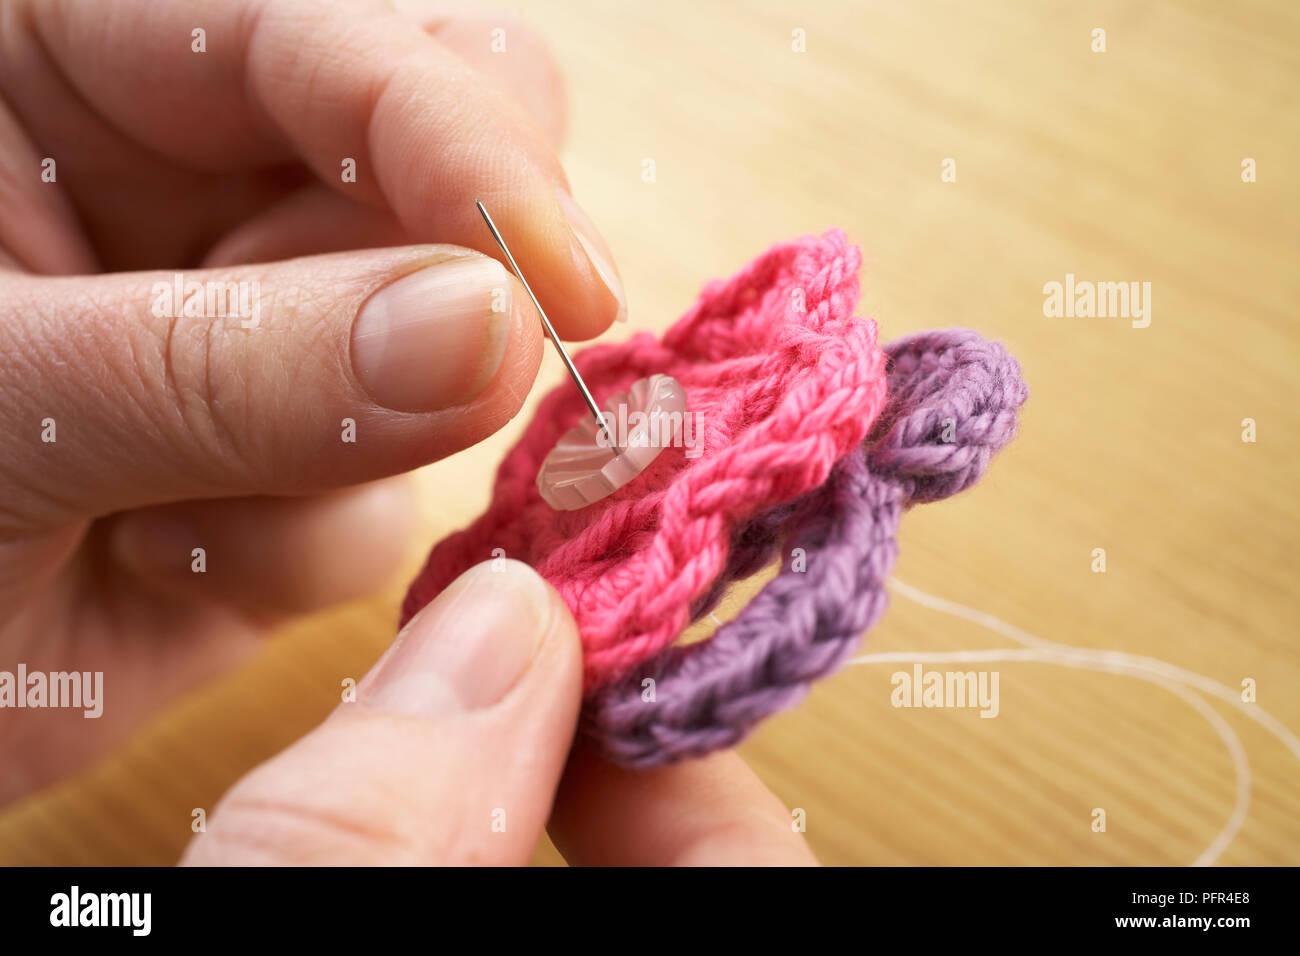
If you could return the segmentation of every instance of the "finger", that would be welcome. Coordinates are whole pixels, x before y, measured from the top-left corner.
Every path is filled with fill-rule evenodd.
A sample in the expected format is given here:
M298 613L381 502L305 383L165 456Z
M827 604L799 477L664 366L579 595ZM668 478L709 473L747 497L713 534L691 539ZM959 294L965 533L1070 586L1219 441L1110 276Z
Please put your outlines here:
M456 54L482 75L491 79L518 102L544 133L551 147L557 150L563 141L567 119L566 100L563 78L544 40L524 18L505 10L440 0L397 0L397 8L419 23L445 47Z
M410 244L413 240L394 214L385 208L360 204L318 182L313 182L296 190L252 217L217 241L206 255L203 264L207 269L271 261L324 253Z
M565 176L543 132L515 102L404 15L377 1L321 4L307 0L243 0L204 8L207 52L198 56L182 41L195 27L196 15L188 5L117 5L107 14L98 3L36 5L32 16L40 41L69 73L72 84L112 123L152 150L190 167L211 170L247 169L300 157L324 183L355 200L388 208L417 242L435 239L499 255L473 204L484 200L563 337L589 339L626 311L622 287L607 245L571 196Z
M218 602L239 609L263 625L370 594L388 584L411 553L417 500L412 481L405 476L314 496L279 498L261 497L178 503L128 512L112 519L111 552L139 581L170 596Z
M0 464L0 532L24 532L145 505L187 499L312 493L404 472L468 446L494 432L517 412L537 373L541 344L536 314L523 291L498 262L462 249L427 246L330 255L227 270L59 278L5 277L0 302L0 438L7 454Z
M529 859L541 834L575 726L580 692L580 653L576 627L558 595L524 564L502 560L473 567L409 622L392 647L357 688L358 702L343 704L314 732L237 783L218 805L206 832L191 843L182 862L189 864L522 864Z
M40 156L4 102L0 101L0 208L4 213L0 218L0 250L21 250L6 267L21 265L34 272L57 273L94 270L96 258L77 230L77 216L67 196L42 178L46 174L57 176L57 165L52 173L45 157ZM36 170L42 170L42 176L35 175Z
M625 770L603 762L584 747L576 747L565 772L548 829L553 842L571 865L817 865L802 836L795 830L791 814L734 752L721 752L702 759L651 770Z
M403 0L397 6L449 49L518 102L541 128L553 149L563 141L567 109L562 77L542 39L526 22L512 13L431 0ZM325 252L408 244L414 240L394 214L386 208L361 204L317 181L296 191L251 219L219 241L206 258L205 265L212 267L273 260Z
M25 711L6 711L3 735L10 758L0 779L0 804L63 776L117 744L167 700L239 665L260 648L268 626L281 618L364 594L390 581L406 537L399 529L411 526L411 481L403 477L308 499L251 499L183 504L131 512L95 526L84 537L73 527L0 545L0 618L22 617L24 601L39 605L44 568L63 567L71 571L55 588L60 600L53 613L36 611L40 634L69 634L93 612L94 598L79 591L76 581L112 597L135 592L142 581L150 588L147 600L112 600L103 641L39 641L24 650L0 655L0 668L12 672L21 660L30 671L74 668L83 673L101 673L109 698L95 697L96 719L84 720L84 710L60 711L58 717ZM202 574L195 571L187 525L206 549ZM78 544L82 552L69 568L71 547Z

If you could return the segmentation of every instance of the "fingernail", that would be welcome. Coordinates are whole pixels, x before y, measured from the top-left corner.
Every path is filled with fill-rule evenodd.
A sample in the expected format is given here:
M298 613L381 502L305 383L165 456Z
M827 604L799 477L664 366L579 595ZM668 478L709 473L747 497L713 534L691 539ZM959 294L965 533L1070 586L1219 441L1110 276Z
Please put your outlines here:
M352 361L360 382L375 402L390 409L409 412L427 412L464 404L482 392L498 371L505 352L511 319L511 287L506 269L493 258L467 257L439 263L406 276L379 290L362 306L352 331Z
M562 189L557 190L560 202L574 235L593 267L616 301L618 307L616 321L626 322L628 315L626 298L620 277L608 248L592 221L570 195Z
M531 666L534 655L550 628L554 605L547 585L532 569L518 561L495 559L467 570L407 624L362 697L368 707L417 716L433 716L488 708L503 699Z

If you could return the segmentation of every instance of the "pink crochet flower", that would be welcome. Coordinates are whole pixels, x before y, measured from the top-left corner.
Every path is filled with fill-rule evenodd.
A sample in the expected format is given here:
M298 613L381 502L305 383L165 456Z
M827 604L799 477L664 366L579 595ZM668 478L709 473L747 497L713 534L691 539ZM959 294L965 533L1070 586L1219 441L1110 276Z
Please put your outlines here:
M490 507L474 524L437 544L403 604L403 624L466 568L502 552L532 565L559 591L577 620L584 647L584 680L587 693L620 678L631 668L674 642L689 623L691 606L725 570L732 531L737 524L821 486L837 461L862 442L886 400L885 362L873 320L852 317L857 303L860 253L838 229L775 246L729 281L708 283L695 306L659 340L644 332L621 344L590 347L574 358L598 403L656 371L675 377L685 389L702 455L689 459L682 448L668 447L641 475L606 499L576 511L556 511L543 501L534 482L542 461L559 437L590 412L567 380L544 398L531 425L500 466Z

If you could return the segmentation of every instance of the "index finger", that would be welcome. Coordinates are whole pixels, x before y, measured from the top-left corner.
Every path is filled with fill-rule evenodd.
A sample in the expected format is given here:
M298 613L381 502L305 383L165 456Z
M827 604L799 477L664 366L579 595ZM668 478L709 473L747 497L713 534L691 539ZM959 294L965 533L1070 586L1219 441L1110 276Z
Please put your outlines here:
M324 4L307 0L238 0L216 3L128 3L107 6L95 2L32 3L29 22L75 87L109 122L152 150L193 168L219 170L265 167L298 157L326 184L353 199L390 209L414 241L456 244L501 258L473 203L485 202L562 338L591 338L627 312L621 282L606 243L571 196L566 178L542 131L517 105L411 20L384 3L361 0Z

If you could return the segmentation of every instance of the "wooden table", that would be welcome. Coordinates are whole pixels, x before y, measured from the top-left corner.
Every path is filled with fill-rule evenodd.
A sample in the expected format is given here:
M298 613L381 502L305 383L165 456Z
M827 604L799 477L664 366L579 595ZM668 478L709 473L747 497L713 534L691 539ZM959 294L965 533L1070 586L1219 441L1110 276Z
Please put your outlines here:
M840 225L865 251L863 312L878 318L884 340L915 330L961 324L1004 341L1021 360L1032 390L1020 437L975 490L905 516L898 577L911 586L986 613L1049 641L1158 658L1240 693L1243 679L1255 679L1259 708L1300 731L1297 571L1300 414L1297 388L1300 207L1300 7L1283 0L1234 3L837 3L545 0L523 10L549 39L571 82L572 124L565 157L578 197L601 225L619 260L631 300L632 328L664 329L686 308L704 279L731 273L773 241ZM1199 859L1230 821L1240 784L1214 714L1239 738L1250 768L1244 824L1217 857L1224 864L1300 863L1300 760L1240 708L1215 699L1210 715L1176 687L1043 661L1006 661L932 667L999 671L1000 713L892 707L889 663L856 664L818 686L804 705L767 723L741 750L780 796L806 812L808 840L828 864L1184 864ZM385 596L288 627L253 665L178 702L103 763L0 814L0 861L30 863L167 863L188 839L191 808L210 807L235 778L312 726L335 702L338 673L362 673L392 635L400 580ZM1017 647L1006 635L896 596L863 653L970 651ZM426 471L429 539L464 523L485 504L492 469L521 427L518 419L489 443ZM1150 320L1044 316L1044 284L1077 280L1150 282ZM548 356L538 393L560 379L559 363ZM1243 182L1243 158L1255 160L1257 182ZM1106 52L1093 52L1093 28L1105 29ZM1243 442L1243 419L1255 420L1257 441ZM1106 811L1106 832L1093 832L1094 808ZM1105 548L1106 572L1094 572L1095 548ZM955 181L943 182L944 160L955 160ZM807 52L791 49L803 29Z

